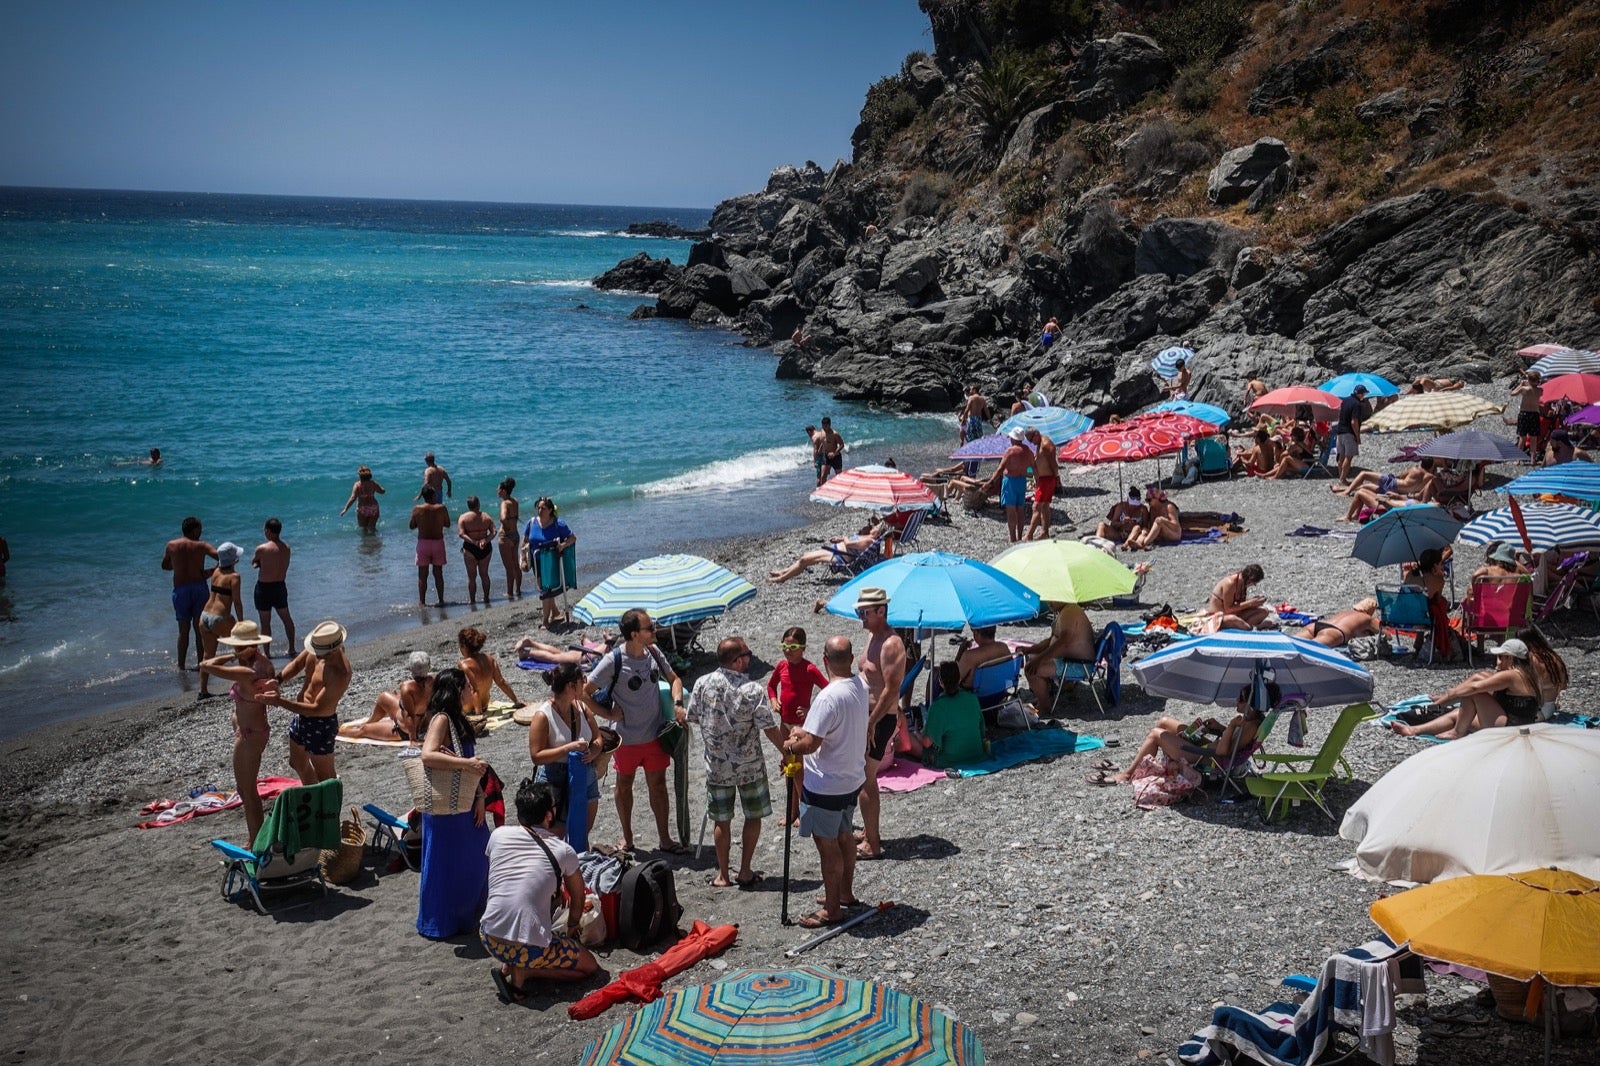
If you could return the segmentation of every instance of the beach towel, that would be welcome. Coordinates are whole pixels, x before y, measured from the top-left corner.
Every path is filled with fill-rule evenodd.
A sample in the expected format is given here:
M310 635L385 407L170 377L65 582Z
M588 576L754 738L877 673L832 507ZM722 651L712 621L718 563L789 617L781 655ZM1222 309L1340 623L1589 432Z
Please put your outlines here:
M1430 705L1433 701L1431 695L1419 694L1401 700L1389 706L1384 715L1372 720L1377 726L1397 736L1402 736L1389 728L1391 724L1402 720L1401 715L1417 708ZM1449 738L1442 738L1430 735L1419 735L1407 738L1432 743L1444 743Z
M1307 524L1284 534L1291 537L1316 538L1353 539L1358 535L1357 531L1351 530L1331 529Z
M176 803L166 799L155 800L141 808L140 814L157 814L154 819L139 823L137 827L142 829L161 828L189 821L195 818L242 806L242 800L236 791L204 792ZM258 793L263 800L272 799L288 788L297 787L301 784L298 778L268 776L257 780Z
M515 665L521 669L531 671L547 672L553 670L557 664L553 663L524 660L519 660Z
M929 767L911 760L897 760L889 769L881 772L877 778L879 790L889 792L910 792L934 783L951 780L946 771Z
M356 737L351 737L340 734L335 737L336 741L347 744L375 746L398 748L408 746L411 742L402 740L381 740L372 738Z
M988 757L984 760L962 764L951 768L955 776L966 777L984 775L1028 762L1054 756L1094 750L1104 746L1104 741L1097 737L1082 735L1069 730L1054 728L1045 728L1017 734L994 742Z
M322 847L339 846L339 823L342 816L343 781L337 777L314 785L303 786L297 781L292 784L297 787L291 802L276 801L268 812L254 842L253 849L259 854L280 843L285 857L292 862L295 854L303 847Z
M1222 543L1226 541L1230 534L1221 528L1212 528L1202 531L1184 531L1179 542L1156 542L1153 547L1163 548L1190 545L1205 545Z

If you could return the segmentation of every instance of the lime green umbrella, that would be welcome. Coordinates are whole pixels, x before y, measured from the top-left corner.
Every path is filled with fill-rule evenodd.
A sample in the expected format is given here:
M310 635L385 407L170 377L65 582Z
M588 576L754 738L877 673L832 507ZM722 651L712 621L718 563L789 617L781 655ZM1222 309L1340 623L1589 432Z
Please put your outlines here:
M990 565L1036 592L1045 602L1085 603L1131 592L1138 578L1134 571L1107 553L1076 541L1052 539L1015 545L994 558Z

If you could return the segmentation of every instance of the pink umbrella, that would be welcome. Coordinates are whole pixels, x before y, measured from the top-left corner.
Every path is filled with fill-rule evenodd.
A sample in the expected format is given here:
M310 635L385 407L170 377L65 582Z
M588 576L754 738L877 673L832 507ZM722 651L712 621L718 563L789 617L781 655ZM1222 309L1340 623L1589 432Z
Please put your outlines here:
M1573 350L1571 346L1551 343L1541 343L1519 349L1517 355L1528 361L1535 361L1546 356Z
M937 503L933 492L919 480L892 468L868 465L847 470L830 479L812 493L810 499L815 502L869 509L884 512L933 508Z
M1542 386L1540 396L1543 402L1549 403L1561 400L1568 400L1581 405L1588 405L1600 402L1600 375L1589 373L1572 373L1555 376Z
M1064 463L1088 464L1142 460L1178 451L1190 440L1220 433L1218 426L1190 416L1165 412L1098 427L1075 438L1059 449L1057 458Z
M1325 420L1338 417L1341 402L1340 398L1322 390L1306 386L1294 386L1274 390L1262 396L1250 405L1250 410L1258 411L1277 416L1295 418L1300 417L1302 408L1309 407L1312 417Z

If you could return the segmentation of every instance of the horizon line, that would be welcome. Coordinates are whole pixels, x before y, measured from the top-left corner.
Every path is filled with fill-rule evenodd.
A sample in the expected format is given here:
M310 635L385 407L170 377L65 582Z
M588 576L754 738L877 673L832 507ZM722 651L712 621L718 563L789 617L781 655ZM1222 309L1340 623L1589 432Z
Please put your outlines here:
M246 197L266 199L334 200L360 202L466 204L496 206L598 208L710 213L716 206L678 206L654 204L605 204L547 201L527 201L454 198L378 196L372 195L332 195L309 193L223 192L219 191L39 185L24 185L0 183L0 192L22 191L31 192L108 193L132 193L167 196Z

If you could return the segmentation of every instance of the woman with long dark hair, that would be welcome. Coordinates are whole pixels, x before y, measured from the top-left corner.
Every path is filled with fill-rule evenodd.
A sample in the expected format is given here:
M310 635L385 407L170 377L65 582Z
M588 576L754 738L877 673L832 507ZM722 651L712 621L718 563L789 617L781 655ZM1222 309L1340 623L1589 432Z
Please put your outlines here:
M530 755L536 769L535 779L551 784L556 798L555 820L550 829L564 838L572 806L568 776L568 753L577 752L592 769L602 750L599 731L588 706L582 699L585 677L581 667L565 662L543 675L552 689L552 697L541 706L529 724L528 743ZM598 810L599 792L597 776L591 772L588 777L580 816L585 817L587 827L592 830Z
M450 668L437 672L421 729L423 735L421 761L430 772L462 774L461 788L476 790L472 809L456 814L422 814L422 853L417 930L425 937L440 939L475 930L486 901L488 869L486 853L489 831L485 823L483 781L489 766L475 755L474 732L461 706L466 677L460 669Z

